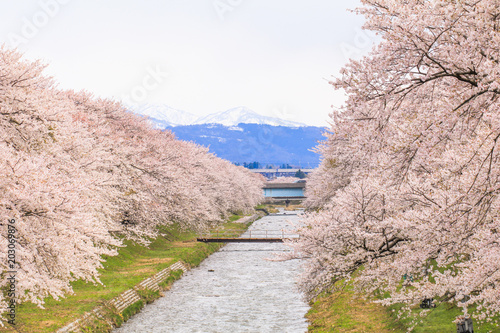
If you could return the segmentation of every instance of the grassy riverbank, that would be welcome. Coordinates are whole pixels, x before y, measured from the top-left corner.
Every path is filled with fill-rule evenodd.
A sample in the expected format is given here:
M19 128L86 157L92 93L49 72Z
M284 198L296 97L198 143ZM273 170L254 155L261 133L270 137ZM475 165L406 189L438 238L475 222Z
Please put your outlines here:
M372 332L383 333L395 332L400 333L406 332L411 324L411 319L396 317L401 305L386 307L366 300L356 296L349 285L344 291L320 296L316 301L311 303L312 308L306 316L310 322L309 332L316 333L337 332L342 333L347 332L352 333L357 332L368 333ZM420 322L416 325L413 332L418 333L433 333L456 332L456 325L452 322L462 310L450 304L444 303L431 310L424 316L420 318ZM478 333L495 332L500 333L500 329L490 324L480 325L474 322L474 332ZM418 308L417 313L422 312Z
M21 304L17 309L16 318L17 325L0 328L0 332L44 333L52 332L82 316L86 312L90 311L104 302L115 297L165 268L180 260L193 267L199 265L201 261L223 246L217 243L205 244L196 241L196 234L180 230L179 226L171 226L160 231L162 235L155 240L147 247L125 241L127 246L119 250L119 255L106 258L104 268L100 270L102 285L96 285L79 281L72 283L75 294L58 301L51 299L46 299L45 309L41 309L30 303ZM227 229L237 229L243 232L249 226L236 222L241 216L233 216L223 227ZM152 295L152 298L158 297L159 295ZM170 279L171 284L174 279Z

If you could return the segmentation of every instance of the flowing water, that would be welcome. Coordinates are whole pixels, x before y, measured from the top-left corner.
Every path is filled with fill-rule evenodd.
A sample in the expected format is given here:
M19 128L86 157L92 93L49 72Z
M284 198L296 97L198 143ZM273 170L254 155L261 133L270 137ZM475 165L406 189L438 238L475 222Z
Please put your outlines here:
M207 333L216 332L225 333L254 332L258 333L273 332L281 333L296 332L307 332L307 323L304 317L309 307L295 287L300 268L300 260L280 261L265 260L274 257L276 253L291 250L282 243L231 243L209 257L199 266L186 274L172 286L165 296L148 305L139 313L114 332L118 333L131 332L181 332L185 333L200 332ZM274 230L291 227L289 222L297 224L299 220L298 215L288 215L267 216L255 222L248 230Z

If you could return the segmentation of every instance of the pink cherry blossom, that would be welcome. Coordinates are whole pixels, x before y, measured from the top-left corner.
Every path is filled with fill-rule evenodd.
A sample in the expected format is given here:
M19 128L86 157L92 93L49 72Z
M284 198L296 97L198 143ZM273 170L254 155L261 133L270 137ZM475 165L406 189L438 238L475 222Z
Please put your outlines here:
M0 51L0 212L2 226L0 236L0 268L3 273L13 270L7 266L8 233L6 225L8 220L15 219L17 241L16 246L16 290L18 302L31 301L41 306L47 296L59 298L72 291L70 282L79 279L91 282L99 282L98 268L102 267L103 255L115 255L122 244L120 234L145 244L158 234L157 226L175 223L193 230L203 230L221 223L233 212L250 212L262 199L262 180L249 171L214 156L206 148L177 140L172 133L152 129L146 120L126 110L120 103L96 98L89 93L59 90L53 80L43 74L44 64L24 60L19 52L2 47ZM0 294L0 308L5 309L5 297ZM7 280L2 278L0 286L6 286Z
M323 291L333 289L336 281L351 280L364 292L390 295L381 302L388 304L401 302L416 306L426 297L451 302L466 309L473 303L479 306L475 316L481 319L500 313L500 219L500 146L499 86L500 80L500 4L497 0L465 1L440 0L426 1L363 0L364 6L357 11L367 18L365 28L377 32L383 41L360 61L350 61L341 72L341 77L332 80L333 87L346 91L348 98L345 106L332 114L332 128L325 141L318 149L322 156L322 164L308 182L306 204L311 209L296 247L297 254L310 258L301 286L311 298Z

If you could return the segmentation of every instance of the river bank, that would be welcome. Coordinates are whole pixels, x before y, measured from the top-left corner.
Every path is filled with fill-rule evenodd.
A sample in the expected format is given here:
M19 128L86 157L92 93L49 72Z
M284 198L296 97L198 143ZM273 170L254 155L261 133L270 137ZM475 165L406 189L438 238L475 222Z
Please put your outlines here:
M309 333L343 332L356 333L376 332L381 333L403 333L408 332L408 328L414 325L413 318L398 317L398 311L402 308L401 304L386 307L368 300L355 294L350 284L343 290L319 296L311 305L311 309L305 317L310 321ZM433 333L456 332L456 325L452 322L458 315L462 314L462 310L449 303L440 303L437 307L418 317L418 321L411 332L416 333ZM500 329L489 323L481 323L474 322L474 333L499 333ZM415 313L419 314L424 310L416 308Z
M16 326L8 326L0 328L0 332L43 333L53 332L80 318L91 311L137 285L142 281L164 270L176 262L182 262L191 267L196 267L207 257L221 248L222 244L207 244L196 242L196 233L183 231L176 225L161 230L161 235L147 247L130 242L126 242L126 247L120 249L118 256L106 258L104 268L100 270L102 285L77 281L73 283L74 294L58 301L48 297L44 305L45 309L41 309L30 303L23 303L18 306L16 316ZM142 302L120 314L112 313L108 319L116 326L138 311L146 303L160 297L161 291L143 294ZM241 216L233 216L223 227L229 229L238 229L242 232L248 228L247 220L240 220ZM162 285L163 289L168 289L172 282L180 277L180 271L172 273L167 283ZM89 328L89 332L107 331L103 328Z

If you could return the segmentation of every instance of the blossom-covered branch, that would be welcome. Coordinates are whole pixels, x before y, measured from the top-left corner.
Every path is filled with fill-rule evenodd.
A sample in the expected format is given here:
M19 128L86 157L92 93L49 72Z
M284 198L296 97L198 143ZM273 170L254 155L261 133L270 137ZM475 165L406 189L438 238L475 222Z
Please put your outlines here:
M411 1L364 0L364 7L357 10L368 18L365 28L378 32L383 40L368 56L359 61L351 61L331 84L347 92L348 98L344 108L332 114L332 129L325 142L319 149L323 156L321 167L312 177L307 189L309 207L318 211L308 215L297 249L301 254L311 257L302 285L311 297L324 290L333 289L337 280L353 278L359 287L368 292L386 291L390 296L383 301L387 304L401 302L416 304L426 297L447 300L465 308L476 303L479 319L500 313L500 248L498 240L500 229L499 211L500 175L499 153L500 117L498 113L500 92L500 67L499 2L495 0L469 1Z

